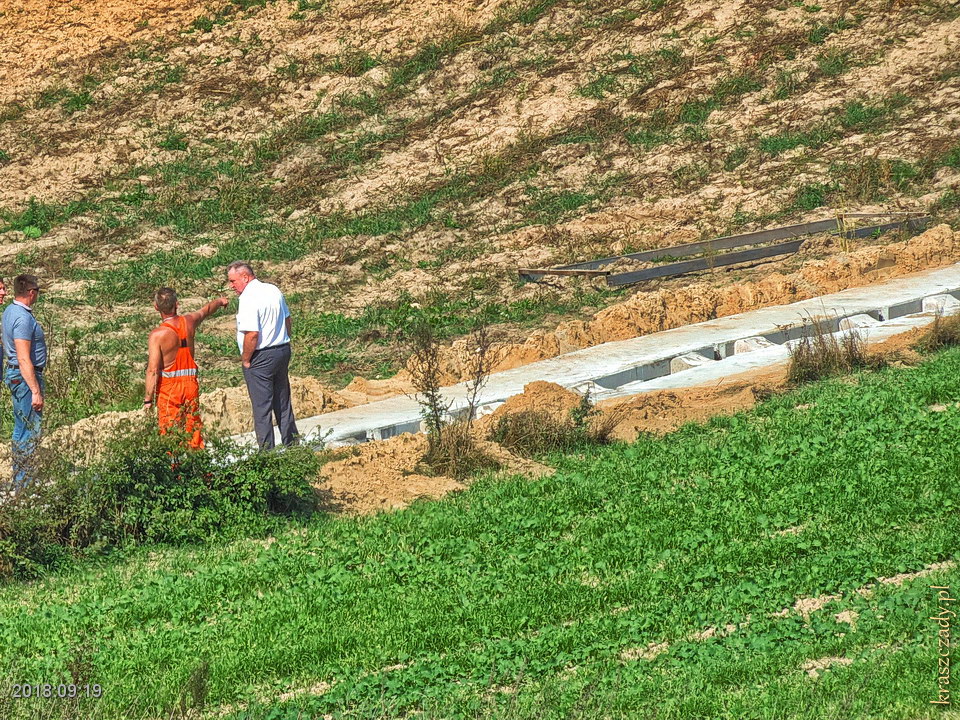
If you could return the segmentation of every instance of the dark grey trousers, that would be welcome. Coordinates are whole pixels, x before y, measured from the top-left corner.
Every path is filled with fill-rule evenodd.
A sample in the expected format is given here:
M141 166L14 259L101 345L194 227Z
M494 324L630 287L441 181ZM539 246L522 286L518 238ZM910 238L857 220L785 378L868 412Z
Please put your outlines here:
M255 431L260 449L271 449L275 446L272 416L276 419L283 445L290 445L294 443L298 434L292 407L288 370L291 353L290 346L288 344L255 351L251 359L251 368L244 368L243 372L252 405Z

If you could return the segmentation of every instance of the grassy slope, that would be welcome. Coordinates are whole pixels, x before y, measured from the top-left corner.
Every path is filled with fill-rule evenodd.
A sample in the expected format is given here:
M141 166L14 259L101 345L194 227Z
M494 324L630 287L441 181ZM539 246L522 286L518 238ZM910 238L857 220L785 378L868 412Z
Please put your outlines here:
M92 322L78 316L98 307L94 332L83 338L83 355L121 358L127 388L139 377L151 290L170 282L189 295L209 296L222 286L220 269L237 256L271 264L292 289L298 335L306 340L294 371L340 382L351 374L387 374L398 368L398 337L413 315L444 316L449 338L464 334L482 317L499 324L529 326L615 301L622 293L550 290L510 303L519 290L511 266L482 263L489 253L512 249L511 229L527 225L558 227L591 211L616 213L629 204L675 198L696 211L679 225L702 233L799 216L820 206L915 202L931 192L936 173L960 165L959 147L924 133L934 127L932 97L957 85L956 66L919 70L911 95L846 81L858 72L881 64L912 39L956 20L956 10L944 2L926 2L879 29L872 26L885 12L864 1L845 13L810 4L787 21L788 9L760 3L746 9L735 30L714 38L677 3L630 2L619 6L585 1L519 3L482 27L454 29L404 54L382 59L348 47L336 58L296 54L296 38L313 33L324 11L312 10L268 50L290 57L266 95L230 102L262 109L288 93L283 83L354 83L349 91L316 98L311 107L254 127L252 141L228 142L200 122L157 138L134 136L142 162L117 165L79 201L0 211L0 226L43 236L66 232L66 244L32 248L4 262L4 274L29 267L72 288L52 295L51 314L67 328ZM182 96L205 108L210 88L239 88L243 75L219 75L222 57L200 53L179 65L177 51L209 45L263 52L257 43L241 39L243 16L227 15L211 34L198 27L149 51L136 47L101 73L104 88L120 73L134 81L122 94L133 125L153 128ZM68 103L73 96L43 97L8 120L17 143L36 120L57 116L71 137L109 126L118 101L109 92L78 109ZM532 127L493 151L476 139L460 139L468 154L454 154L452 127L504 129L546 98L566 109L553 127ZM601 254L627 231L617 227L602 237L545 233L537 242L561 262ZM208 386L236 384L238 377L227 333L203 338L200 351ZM358 179L394 178L398 170L380 163L436 139L436 160L409 160L415 179L388 192L375 183L369 191ZM426 270L442 287L414 299L393 279L412 269ZM93 397L64 421L108 408L136 408L136 392ZM758 197L748 210L733 210L703 191L709 186L747 190ZM316 210L352 188L361 198L355 210ZM93 218L92 235L63 230L79 214ZM950 194L940 211L955 220L958 195ZM386 79L370 86L363 74L375 67ZM160 233L160 247L143 239L148 232ZM294 208L308 213L295 222L286 219ZM872 31L882 33L881 43L865 41ZM15 156L39 152L19 144ZM227 112L214 103L204 113Z
M863 595L853 591L879 579L954 557L960 524L960 451L960 350L949 350L916 369L887 371L817 384L766 402L755 411L636 443L557 459L558 473L548 479L483 481L454 497L367 519L321 519L307 526L278 529L274 540L218 543L195 549L155 549L44 580L0 588L0 663L30 682L81 678L104 685L104 698L80 710L83 718L158 716L204 695L208 708L248 709L247 717L294 718L301 709L347 717L397 716L422 708L428 717L516 717L933 718L935 658L934 596L927 586L960 584L956 568ZM806 619L796 613L774 617L802 597L838 596ZM813 679L802 670L803 662L828 656L850 659ZM51 705L5 702L8 717L45 717ZM670 648L650 661L637 656L636 649L665 641ZM707 640L692 637L698 630L735 625ZM833 618L841 610L858 613L853 627ZM949 405L943 413L928 410L932 402Z

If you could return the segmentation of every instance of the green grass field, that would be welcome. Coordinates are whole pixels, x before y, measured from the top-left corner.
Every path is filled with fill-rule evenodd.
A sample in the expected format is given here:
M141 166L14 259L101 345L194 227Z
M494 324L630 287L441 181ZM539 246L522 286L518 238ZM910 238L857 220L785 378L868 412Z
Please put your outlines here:
M670 436L550 458L558 472L546 479L483 477L463 494L364 519L319 516L308 522L279 524L271 536L185 548L143 547L32 583L13 583L0 588L0 659L13 682L99 683L104 697L74 706L55 699L0 700L0 716L11 718L231 717L264 720L306 717L699 718L926 718L940 715L936 700L936 593L930 585L960 587L960 568L949 566L898 584L877 581L955 558L960 518L960 350L948 350L914 369L891 369L818 383L765 402L752 412L683 428ZM792 608L799 599L820 597L824 606L806 614ZM806 662L842 658L813 677Z

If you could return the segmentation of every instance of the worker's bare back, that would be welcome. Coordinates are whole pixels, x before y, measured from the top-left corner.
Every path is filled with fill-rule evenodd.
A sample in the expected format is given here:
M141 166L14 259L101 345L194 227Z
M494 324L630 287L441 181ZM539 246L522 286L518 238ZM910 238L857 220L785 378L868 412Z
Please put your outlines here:
M174 361L180 346L180 340L177 332L174 328L178 326L181 316L185 321L185 332L190 355L194 356L195 335L198 322L190 316L196 313L192 313L182 316L178 315L165 319L163 324L152 331L149 338L149 345L158 345L162 359L162 367L167 367Z

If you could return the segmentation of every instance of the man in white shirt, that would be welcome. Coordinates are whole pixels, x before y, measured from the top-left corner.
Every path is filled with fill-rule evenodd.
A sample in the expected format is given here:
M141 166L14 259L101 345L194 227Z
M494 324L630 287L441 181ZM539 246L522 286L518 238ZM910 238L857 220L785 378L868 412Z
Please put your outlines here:
M273 448L275 443L272 416L276 419L283 445L292 445L296 440L298 433L292 408L288 370L291 353L290 346L291 324L290 313L284 297L277 286L259 281L248 263L237 260L229 265L227 271L228 282L240 297L237 317L237 339L243 363L243 372L253 409L254 425L259 447L264 450Z

